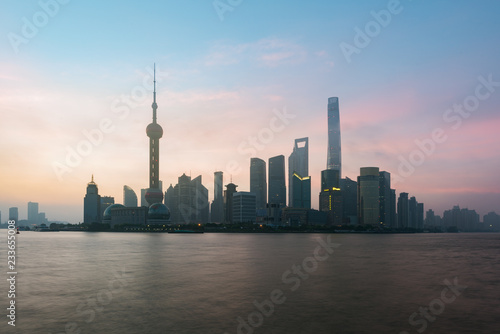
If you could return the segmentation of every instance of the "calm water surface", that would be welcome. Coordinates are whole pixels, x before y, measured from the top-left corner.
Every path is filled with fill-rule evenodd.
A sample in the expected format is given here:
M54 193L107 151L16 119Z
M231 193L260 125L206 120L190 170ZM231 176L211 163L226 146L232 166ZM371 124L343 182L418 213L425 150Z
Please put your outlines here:
M54 233L22 232L17 237L16 328L7 325L7 280L0 280L2 319L0 333L229 333L402 333L499 333L500 324L500 234L425 234L403 235L337 234L156 234L61 232ZM6 230L2 230L2 274L7 279ZM458 283L457 294L445 289L445 281ZM333 254L327 253L321 244L336 243ZM419 309L431 306L435 313L419 314Z

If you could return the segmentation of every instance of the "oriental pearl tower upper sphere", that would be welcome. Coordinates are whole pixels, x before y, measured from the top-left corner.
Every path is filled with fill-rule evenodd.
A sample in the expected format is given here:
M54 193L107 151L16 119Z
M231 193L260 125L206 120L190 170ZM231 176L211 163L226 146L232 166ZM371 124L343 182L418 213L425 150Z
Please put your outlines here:
M150 183L145 195L147 202L151 205L157 203L162 203L163 199L163 194L159 186L159 140L163 134L163 130L156 120L157 113L156 92L156 81L154 78L154 91L153 95L154 97L152 106L153 112L153 122L148 125L146 129L147 136L150 138L150 146L149 177Z

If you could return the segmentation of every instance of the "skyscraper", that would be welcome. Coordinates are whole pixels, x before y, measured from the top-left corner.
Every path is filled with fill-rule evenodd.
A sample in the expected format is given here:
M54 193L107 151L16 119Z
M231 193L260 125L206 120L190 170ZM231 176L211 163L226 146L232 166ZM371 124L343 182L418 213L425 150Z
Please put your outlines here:
M12 207L10 208L9 209L9 220L15 220L17 222L19 220L19 216L18 209L17 207Z
M347 177L340 180L340 186L342 194L343 206L343 217L344 223L349 224L357 224L358 220L357 215L357 182Z
M296 208L300 208L311 209L311 180L309 176L303 177L298 174L299 173L294 173L292 179L292 187L294 188L293 195L291 199L291 207Z
M379 222L383 224L388 227L392 226L391 217L391 186L390 173L385 171L379 171L379 208L380 206L379 215Z
M267 202L267 193L266 170L266 164L264 160L257 158L251 158L250 165L250 192L255 194L256 198L256 209L265 209Z
M191 222L207 224L209 221L209 209L208 194L208 190L202 183L202 176L200 175L191 180L192 196L192 203L193 213L191 217Z
M157 113L156 92L156 85L155 74L154 77L154 87L152 108L153 110L153 122L148 125L146 131L147 134L150 139L150 148L149 171L149 187L145 195L147 202L151 205L155 203L161 203L163 200L163 193L160 188L159 181L159 141L163 134L163 129L157 122Z
M137 196L133 189L130 187L126 185L124 185L123 192L123 202L125 207L137 207L138 201Z
M328 100L328 140L327 163L327 169L333 169L339 171L339 179L341 176L341 140L340 129L339 108L339 104L338 97L330 97Z
M28 222L31 224L37 224L38 222L39 204L35 202L28 202L27 210L28 212Z
M417 202L415 197L413 195L409 200L409 220L408 227L416 229L418 224L417 223Z
M379 222L379 167L362 167L360 170L360 176L358 176L358 215L359 223L361 224L378 226Z
M398 226L397 216L396 211L397 213L396 196L396 191L395 189L391 189L390 200L389 204L390 206L390 211L389 209L390 216L391 228L397 228Z
M217 222L221 223L224 222L224 209L223 186L223 171L215 171L214 174L214 199L212 203L211 210L211 222Z
M416 216L417 228L418 229L422 230L424 226L424 204L422 203L417 202L416 212Z
M286 207L286 192L285 169L285 158L282 154L269 159L269 167L268 165L269 173L269 182L268 201L270 205L277 205L280 207Z
M294 197L294 184L293 180L295 172L299 177L304 178L309 176L308 167L308 137L296 139L293 151L289 157L289 206L293 207ZM310 199L310 192L309 197Z
M91 181L88 183L86 193L84 200L84 215L83 219L84 223L100 222L101 212L101 198L98 192L98 188L94 180L92 175Z
M343 201L340 186L339 170L333 169L328 169L321 172L321 187L319 197L319 210L327 213L327 223L330 225L341 225L343 220L342 214L343 208Z
M397 210L398 226L396 226L400 229L407 229L409 226L409 202L408 195L410 194L402 192L404 193L400 193L397 204Z
M170 211L170 218L173 223L181 223L185 224L194 223L208 223L209 210L208 195L208 189L202 185L202 179L201 175L193 179L184 173L183 175L178 178L178 182L174 187L170 185L165 194L165 202Z
M234 222L233 217L233 194L237 192L236 191L237 185L233 184L234 183L230 183L226 185L226 189L227 188L224 192L225 215L225 222L228 223L232 223Z

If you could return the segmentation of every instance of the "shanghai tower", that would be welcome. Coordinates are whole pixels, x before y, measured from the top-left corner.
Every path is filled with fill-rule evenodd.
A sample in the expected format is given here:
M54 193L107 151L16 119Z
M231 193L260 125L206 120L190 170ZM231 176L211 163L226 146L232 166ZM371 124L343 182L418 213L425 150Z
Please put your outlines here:
M161 203L163 200L163 194L160 188L159 181L159 140L163 134L163 129L157 122L157 107L156 98L156 80L154 75L154 87L152 108L153 110L153 122L148 125L146 131L147 135L150 139L149 177L149 187L146 192L145 196L149 205L156 203Z
M338 97L330 97L328 100L328 140L327 163L327 170L337 170L340 178L341 178L341 142L340 129L339 108L339 104Z

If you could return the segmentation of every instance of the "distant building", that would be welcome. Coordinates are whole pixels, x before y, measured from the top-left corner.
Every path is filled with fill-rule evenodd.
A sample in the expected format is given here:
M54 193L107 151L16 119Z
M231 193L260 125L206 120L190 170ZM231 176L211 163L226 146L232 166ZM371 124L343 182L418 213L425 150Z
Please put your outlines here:
M137 207L138 205L138 199L136 194L132 188L126 185L124 185L123 192L123 202L125 207Z
M141 188L141 206L145 207L149 207L149 205L147 201L145 196L147 191L147 188L143 188L142 190Z
M224 223L224 209L223 186L223 171L215 171L214 174L214 200L212 201L211 210L210 221L217 223Z
M500 230L500 215L499 215L494 212L489 212L489 213L483 216L483 222L484 226L486 229L497 230L497 231Z
M358 176L358 199L357 203L358 211L358 219L360 224L378 226L380 221L379 216L380 205L379 198L379 167L362 167L360 170L360 176Z
M38 224L46 224L48 223L48 219L46 218L46 214L44 212L40 212L39 214L38 212L37 223Z
M307 178L309 176L308 163L308 137L296 139L292 154L289 157L289 206L293 207L294 203L294 175L296 174L303 178ZM310 192L308 197L311 197Z
M165 194L165 202L170 212L170 221L174 223L188 224L191 223L208 223L209 215L208 189L202 185L202 179L200 175L194 179L184 174L178 178L178 184L174 186L170 185Z
M115 204L115 202L114 197L108 196L101 196L100 205L100 219L101 221L105 210L111 205Z
M389 215L390 213L390 227L393 228L398 228L397 213L396 194L396 190L394 189L390 189L390 200L389 204L390 206L390 210Z
M342 192L343 206L343 223L349 225L353 225L358 223L357 212L357 182L347 177L340 180L340 188Z
M256 197L256 209L265 209L267 202L267 193L266 170L266 165L265 161L259 158L251 158L250 163L250 192L254 193Z
M417 229L418 227L417 214L417 202L415 197L413 196L411 197L410 198L408 203L409 213L409 225L408 223L409 228Z
M271 207L276 208L282 208L286 206L286 189L285 166L285 158L282 154L269 159L268 174L269 183L268 196L268 201Z
M436 226L435 215L434 211L432 209L428 209L425 215L425 222L424 220L425 226L431 227L429 226L433 226L432 227Z
M230 223L231 225L234 221L233 216L233 194L237 192L236 189L237 187L238 186L232 183L230 183L226 185L226 190L224 191L224 195L225 217L225 223Z
M422 203L417 202L416 215L417 229L422 230L424 226L424 204Z
M97 185L94 181L93 176L92 177L91 182L88 183L86 193L84 200L84 223L101 222L101 198L98 193L98 189Z
M19 220L19 216L18 209L17 207L12 207L10 208L9 209L9 220L15 220L17 222Z
M256 195L251 192L235 192L233 195L233 219L234 223L256 223Z
M410 215L409 212L409 200L408 198L409 194L407 193L402 192L399 196L397 205L398 227L400 229L406 229L410 227L409 224Z
M391 227L393 224L391 220L392 215L391 212L391 184L390 173L385 171L380 171L379 174L379 222L387 227Z
M193 200L192 205L193 211L191 217L191 221L195 223L201 223L205 224L209 222L209 212L208 189L202 185L202 177L203 176L199 175L191 181L191 183L193 194Z
M299 174L295 172L292 178L292 186L294 189L292 193L291 202L290 206L296 208L300 208L311 209L311 180L309 176L303 177Z
M319 196L319 211L326 212L327 216L327 224L332 225L343 225L343 202L342 193L340 187L340 172L336 169L328 169L321 172L321 190Z
M28 216L28 220L29 224L38 224L39 203L33 202L28 202L28 208L27 206Z
M328 113L328 137L327 160L327 170L337 170L339 173L339 179L341 176L341 135L340 130L339 107L339 101L338 97L329 97L328 100L327 115Z
M326 212L327 216L327 225L343 225L343 200L342 193L340 188L331 188L329 189L323 189L320 193L319 203L320 209L319 211Z
M452 210L446 210L443 214L442 220L443 224L446 229L456 230L464 232L471 232L479 230L479 214L477 214L475 210L470 210L466 208L462 209L458 206L454 206Z
M325 225L327 222L327 213L320 211L311 209L291 207L287 207L282 210L282 219L283 225L288 226L296 227L306 225Z

